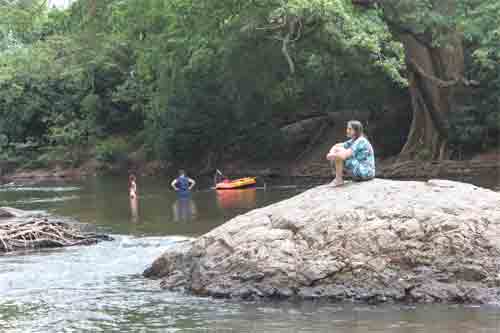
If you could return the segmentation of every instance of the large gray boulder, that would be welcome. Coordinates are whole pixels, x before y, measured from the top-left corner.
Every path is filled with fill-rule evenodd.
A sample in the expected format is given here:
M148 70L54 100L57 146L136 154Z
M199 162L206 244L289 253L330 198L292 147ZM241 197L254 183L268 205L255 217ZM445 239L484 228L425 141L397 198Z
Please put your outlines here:
M376 180L367 182L346 184L342 187L319 186L289 199L239 216L192 241L183 243L159 257L143 274L148 277L161 278L163 288L179 289L199 295L227 297L279 297L324 298L335 300L356 300L366 302L446 302L485 303L498 301L500 289L500 194L468 184L435 179L427 182Z

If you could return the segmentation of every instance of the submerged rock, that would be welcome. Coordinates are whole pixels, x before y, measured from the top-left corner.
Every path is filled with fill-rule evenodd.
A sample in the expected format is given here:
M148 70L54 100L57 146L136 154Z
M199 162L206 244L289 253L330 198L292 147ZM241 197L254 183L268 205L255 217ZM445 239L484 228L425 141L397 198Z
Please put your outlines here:
M500 292L500 194L468 184L442 180L433 180L426 182L408 182L376 179L370 182L350 183L337 188L322 185L287 200L238 216L197 239L168 251L158 258L145 273L147 277L163 279L162 286L169 289L182 289L195 294L222 297L276 297L325 298L339 301L352 300L373 303L392 301L405 302L448 302L481 303L498 301Z

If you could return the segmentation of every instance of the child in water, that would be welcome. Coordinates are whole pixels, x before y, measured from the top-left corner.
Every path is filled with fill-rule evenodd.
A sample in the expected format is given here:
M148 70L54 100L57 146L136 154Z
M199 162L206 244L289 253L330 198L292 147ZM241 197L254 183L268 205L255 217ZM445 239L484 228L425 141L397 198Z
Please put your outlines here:
M129 191L130 203L132 222L138 222L138 209L137 190L136 177L134 174L130 174L129 177Z
M137 198L137 190L136 179L135 175L131 174L129 176L129 193L130 199L134 199Z

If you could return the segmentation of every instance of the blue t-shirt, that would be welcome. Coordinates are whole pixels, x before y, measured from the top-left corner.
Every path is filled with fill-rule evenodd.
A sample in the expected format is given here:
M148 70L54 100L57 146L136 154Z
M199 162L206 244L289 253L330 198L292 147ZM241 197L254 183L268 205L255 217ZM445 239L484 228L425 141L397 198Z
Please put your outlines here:
M190 191L189 187L190 185L189 178L185 176L179 176L176 180L176 184L174 185L178 188L177 193L179 197L187 197L190 195Z
M375 175L375 164L374 151L372 145L363 135L355 140L351 139L347 141L343 144L344 148L347 149L351 148L353 152L352 156L345 161L345 167L353 172L354 176L365 179L373 178Z

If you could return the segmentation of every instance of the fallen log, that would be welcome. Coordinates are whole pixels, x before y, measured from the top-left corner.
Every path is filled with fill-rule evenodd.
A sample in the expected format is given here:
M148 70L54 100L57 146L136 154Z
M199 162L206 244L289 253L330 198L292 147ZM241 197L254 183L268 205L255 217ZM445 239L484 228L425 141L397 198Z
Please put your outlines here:
M106 235L88 232L83 232L77 225L58 221L50 221L47 219L38 219L20 223L10 223L0 224L0 252L9 252L19 250L45 248L64 247L80 245L89 245L94 244L100 241L113 240L112 238Z

